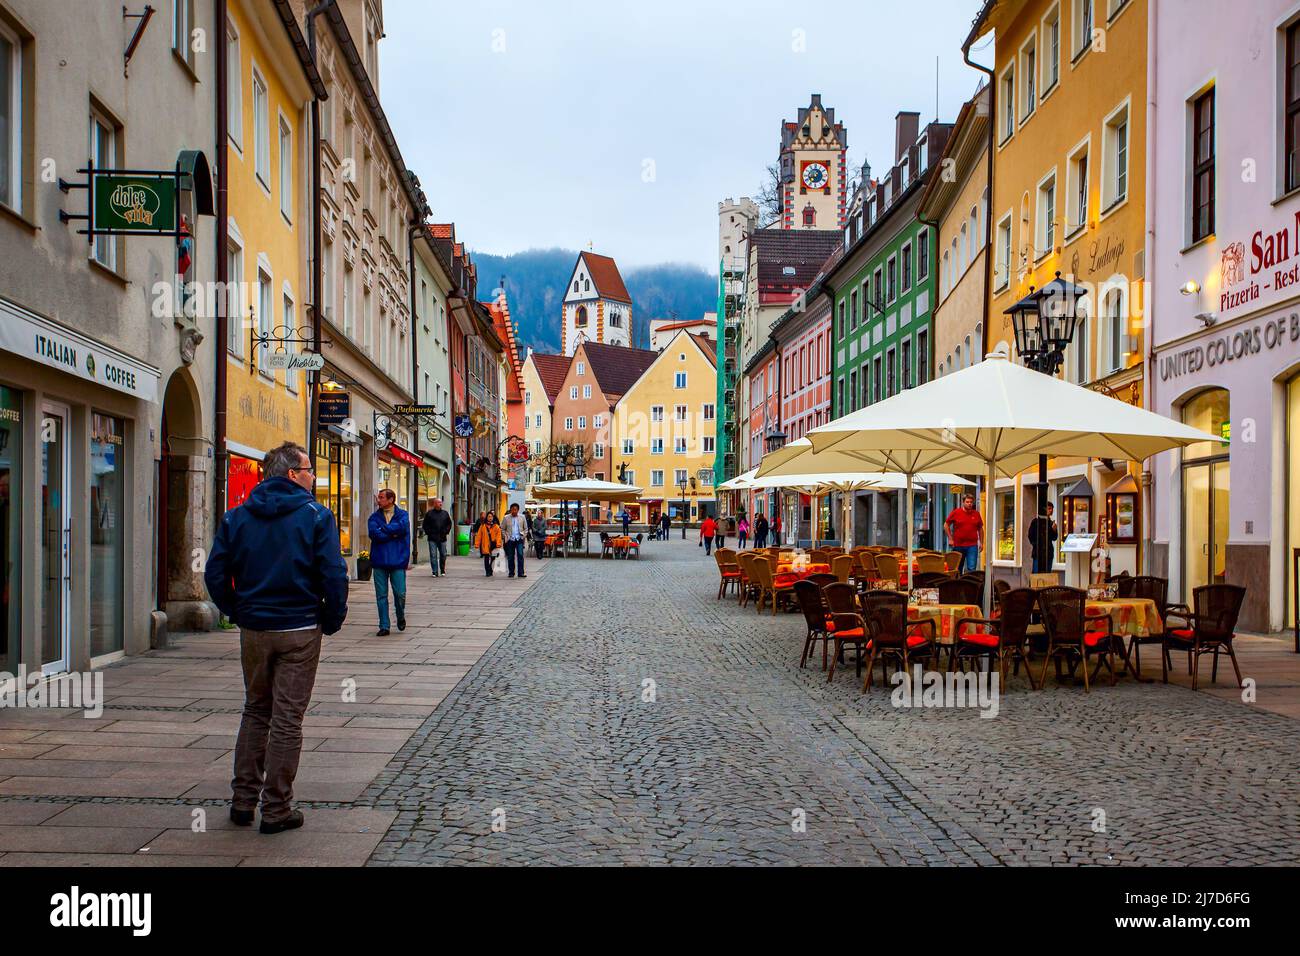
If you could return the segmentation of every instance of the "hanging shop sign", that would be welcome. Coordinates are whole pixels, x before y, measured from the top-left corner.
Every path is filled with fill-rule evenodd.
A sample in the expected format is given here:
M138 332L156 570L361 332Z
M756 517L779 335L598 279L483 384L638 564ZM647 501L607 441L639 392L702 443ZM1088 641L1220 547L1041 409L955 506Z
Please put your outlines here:
M395 414L406 416L426 416L435 417L440 413L435 405L425 404L399 404L392 407Z
M318 423L324 425L341 425L350 418L350 394L346 392L322 392L318 399Z
M511 436L507 441L507 458L510 464L520 464L527 461L530 456L528 443L525 440L516 436Z
M87 182L75 183L60 179L58 185L63 192L79 189L88 191L86 214L59 211L60 222L84 221L87 228L76 230L91 242L98 236L127 235L166 236L183 239L190 235L181 221L180 206L182 179L190 176L179 167L171 170L141 170L97 169L92 165L76 171L87 176Z
M459 414L455 416L453 429L456 436L462 438L471 437L475 431L473 422L468 414Z
M390 441L385 451L387 455L395 460L414 467L420 467L424 464L421 458L399 445Z
M273 352L266 357L266 367L271 370L291 370L318 371L323 369L325 362L324 357L320 353L304 352Z

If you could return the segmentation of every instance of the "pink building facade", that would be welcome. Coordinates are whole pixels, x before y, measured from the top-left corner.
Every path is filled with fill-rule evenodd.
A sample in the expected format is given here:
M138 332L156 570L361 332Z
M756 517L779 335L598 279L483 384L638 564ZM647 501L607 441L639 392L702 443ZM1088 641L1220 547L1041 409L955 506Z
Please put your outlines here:
M1147 407L1229 439L1158 456L1149 463L1150 570L1170 578L1170 600L1190 600L1194 586L1223 581L1248 588L1240 623L1242 630L1276 630L1294 624L1293 586L1300 541L1300 2L1267 0L1233 6L1230 22L1222 21L1223 5L1213 0L1186 0L1175 7L1153 3L1150 26L1150 149L1147 178L1148 261L1146 297L1151 347L1146 370Z

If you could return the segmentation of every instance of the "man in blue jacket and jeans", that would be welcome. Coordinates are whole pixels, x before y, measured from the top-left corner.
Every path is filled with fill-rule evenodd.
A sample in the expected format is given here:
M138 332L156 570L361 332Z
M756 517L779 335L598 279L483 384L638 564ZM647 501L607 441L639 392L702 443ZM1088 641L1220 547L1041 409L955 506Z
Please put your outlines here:
M388 605L388 591L391 583L393 594L398 631L405 630L406 571L410 561L411 539L408 512L396 507L396 494L391 489L382 489L376 496L377 509L368 519L368 532L371 543L371 564L380 626L376 636L387 636L391 633Z
M304 814L292 807L293 787L301 753L303 717L314 685L323 634L333 634L341 628L347 613L347 575L333 513L314 499L314 476L311 458L303 447L287 442L265 454L264 477L243 505L224 513L205 567L205 582L212 599L225 616L240 627L241 664L247 693L235 750L230 817L238 825L251 825L260 796L262 807L261 833L271 834L302 827Z

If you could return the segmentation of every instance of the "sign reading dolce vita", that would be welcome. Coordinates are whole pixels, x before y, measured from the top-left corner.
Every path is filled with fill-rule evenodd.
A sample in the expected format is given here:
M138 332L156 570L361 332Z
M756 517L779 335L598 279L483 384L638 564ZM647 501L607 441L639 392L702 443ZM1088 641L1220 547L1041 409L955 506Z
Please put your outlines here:
M121 233L174 234L178 228L177 202L178 195L176 174L145 174L114 171L93 171L91 179L91 230L95 233Z

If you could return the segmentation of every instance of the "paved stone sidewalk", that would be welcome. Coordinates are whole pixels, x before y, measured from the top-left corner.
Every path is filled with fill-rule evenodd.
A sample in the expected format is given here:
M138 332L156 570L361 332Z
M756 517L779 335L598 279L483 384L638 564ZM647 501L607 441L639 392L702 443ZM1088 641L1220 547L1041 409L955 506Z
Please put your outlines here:
M1242 702L1221 683L1214 693L1128 680L1084 694L1082 687L1054 686L1034 694L1021 677L1002 698L999 717L981 720L976 710L896 710L883 689L861 696L851 665L829 685L817 666L797 668L804 627L798 615L762 615L716 598L716 570L693 543L653 544L640 562L558 561L522 600L520 615L401 750L361 801L397 817L370 859L376 865L541 863L1233 864L1300 862L1300 741L1295 720ZM1242 645L1246 674L1261 674L1282 656L1279 641L1263 638ZM1259 688L1263 703L1284 708L1295 699L1294 672L1270 673Z
M229 824L226 813L234 743L243 696L237 632L176 635L171 648L132 658L104 670L106 705L102 719L85 719L80 711L0 709L0 865L358 864L365 861L395 816L357 803L357 798L518 613L515 600L545 573L545 564L533 564L528 579L484 578L479 560L452 559L449 578L433 580L426 565L408 574L408 629L378 639L373 586L354 582L347 625L326 641L304 732L304 750L295 793L309 816L304 830L268 837ZM194 832L195 810L205 816L206 831ZM354 693L343 699L348 681L355 681Z

